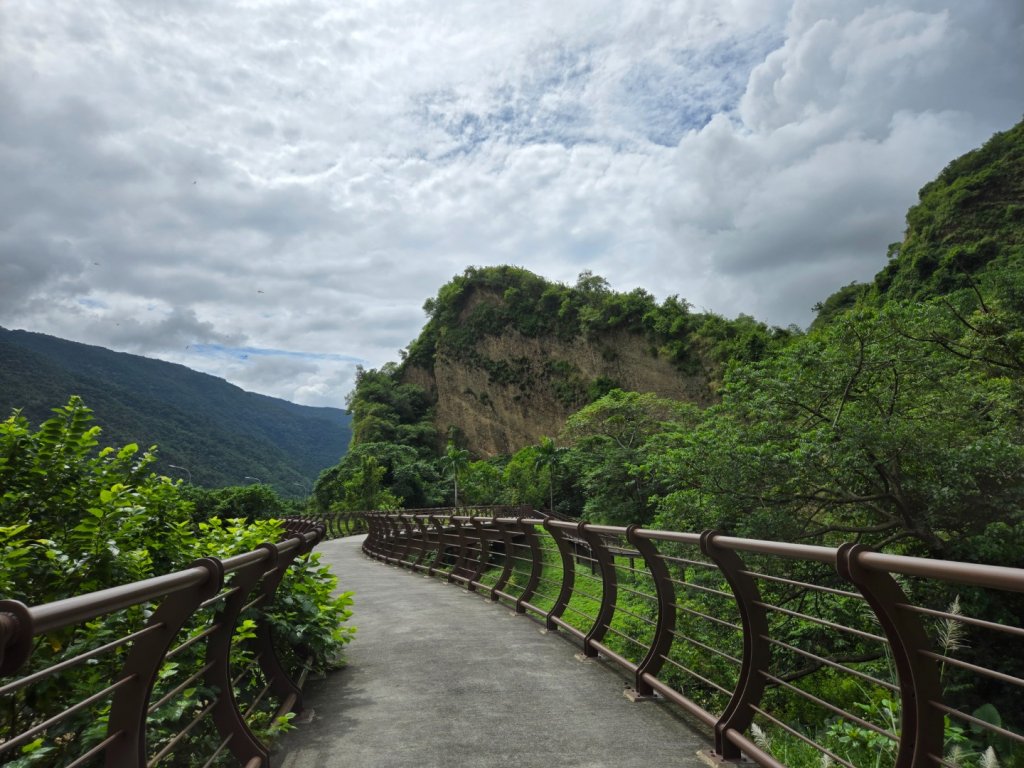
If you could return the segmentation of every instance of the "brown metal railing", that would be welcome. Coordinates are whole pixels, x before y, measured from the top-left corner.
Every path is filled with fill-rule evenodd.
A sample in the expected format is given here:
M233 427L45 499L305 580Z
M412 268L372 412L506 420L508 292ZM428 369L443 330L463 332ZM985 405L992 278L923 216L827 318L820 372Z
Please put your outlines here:
M696 534L598 525L538 517L535 513L472 515L441 509L397 514L367 513L366 553L385 562L438 576L540 619L548 629L563 631L582 645L582 657L602 656L622 668L633 679L632 698L665 697L711 729L715 756L728 761L744 756L764 766L830 763L856 768L857 761L834 744L865 745L872 764L914 767L962 764L948 742L997 743L1005 766L1020 764L1024 750L1024 660L1016 649L1023 638L1024 570L883 554L853 544L834 548L735 538L712 531ZM953 600L961 590L993 620L964 615Z
M82 737L61 724L86 710L107 723L94 743L83 744L68 766L104 765L108 768L137 768L160 765L213 765L225 752L245 768L269 766L269 750L251 730L252 719L264 701L273 704L270 716L277 717L301 708L301 691L278 651L294 656L303 649L281 649L276 643L265 611L273 606L276 592L295 558L310 551L326 534L326 526L315 519L287 519L284 539L226 559L202 558L178 572L38 606L27 606L15 600L0 600L0 675L15 678L0 686L0 701L16 706L18 697L100 664L112 672L91 696L15 732L5 732L0 747L0 764L20 756L23 748L42 736L65 743ZM85 650L38 669L32 655L41 642L55 643L88 621L111 619L131 610L140 612L141 626L98 647ZM150 736L154 719L179 726L154 744ZM194 754L196 738L205 729L212 749L200 758ZM247 621L243 650L234 648L240 621ZM232 668L231 659L245 661L241 669Z
M336 511L316 515L314 519L325 527L325 539L332 539L365 533L367 532L365 514L361 512Z

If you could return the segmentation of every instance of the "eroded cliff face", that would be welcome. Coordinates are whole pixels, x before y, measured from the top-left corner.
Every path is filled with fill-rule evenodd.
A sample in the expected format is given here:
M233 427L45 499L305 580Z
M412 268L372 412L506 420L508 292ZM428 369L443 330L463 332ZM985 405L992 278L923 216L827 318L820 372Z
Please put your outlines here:
M578 336L570 342L552 338L531 338L512 330L499 335L480 338L471 355L462 354L457 358L439 349L432 370L413 366L405 368L404 381L422 386L436 399L435 422L439 435L447 435L451 426L458 429L465 446L475 457L509 453L536 442L543 436L557 436L570 415L591 399L595 386L647 392L707 406L715 399L706 374L685 376L667 361L659 358L644 336L622 332L609 333L593 339Z

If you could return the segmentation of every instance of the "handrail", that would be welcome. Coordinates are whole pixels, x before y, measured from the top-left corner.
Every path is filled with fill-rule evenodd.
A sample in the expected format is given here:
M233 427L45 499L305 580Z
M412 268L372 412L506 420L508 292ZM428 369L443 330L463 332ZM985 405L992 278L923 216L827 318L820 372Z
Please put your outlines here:
M875 756L883 752L897 768L945 765L945 720L1012 750L1024 747L1024 664L1015 645L1024 634L1018 594L1024 593L1024 569L882 554L858 545L827 547L739 538L708 530L698 534L580 523L522 510L516 516L502 509L475 515L472 510L434 509L394 513L364 512L368 534L362 550L370 557L483 590L518 613L527 613L582 645L581 658L600 654L635 680L629 696L639 701L659 694L712 728L716 756L729 762L744 756L764 766L784 766L772 745L811 752L823 761L856 768L822 737L824 721L870 737ZM955 624L975 634L973 647L994 649L999 670L952 657L957 649L938 647L939 630ZM961 585L1006 608L998 622L972 617L946 606ZM813 675L828 676L834 686L863 691L867 704L830 701L806 690L800 683ZM971 683L988 696L1002 696L1002 722L996 725L975 714ZM800 722L807 711L819 711L817 724ZM943 686L943 677L956 677L956 685ZM871 710L870 702L888 702Z
M19 749L77 712L105 700L110 703L105 735L74 761L73 765L102 764L109 768L141 768L158 764L185 744L189 733L207 719L214 725L219 743L207 764L223 751L230 751L240 766L269 768L269 750L252 731L240 707L239 684L245 676L230 668L236 629L244 610L258 604L264 609L273 606L276 590L295 558L312 550L328 533L324 521L305 518L285 519L283 539L226 559L202 558L184 570L42 605L28 606L16 600L0 600L0 675L16 678L0 687L0 697L16 696L42 681L117 653L107 687L18 733L5 733L0 744L0 764L17 755ZM112 641L38 670L32 667L33 650L44 636L59 637L91 620L146 606L152 611L143 625ZM301 693L280 662L265 612L255 614L256 638L245 641L253 660L249 674L259 671L271 692L291 710L301 710ZM203 684L210 692L203 709L166 742L155 746L146 741L152 714L164 706L180 701L183 690ZM188 649L196 670L152 704L161 670L168 659L183 660ZM179 636L185 626L201 621L183 642Z

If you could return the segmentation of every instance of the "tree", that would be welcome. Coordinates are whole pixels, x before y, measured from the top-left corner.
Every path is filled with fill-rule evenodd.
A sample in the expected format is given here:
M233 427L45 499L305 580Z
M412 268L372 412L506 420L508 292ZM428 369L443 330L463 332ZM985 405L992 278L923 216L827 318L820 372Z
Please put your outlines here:
M566 449L558 447L552 437L542 436L537 446L534 461L534 467L539 471L546 471L548 476L549 502L549 511L554 513L554 482L555 472L562 455Z
M694 406L647 393L627 392L615 389L598 400L586 406L569 418L563 431L563 438L573 446L566 454L566 463L575 474L585 494L584 515L591 520L615 524L647 523L653 514L651 495L655 489L645 468L645 446L648 440L668 427L679 428L695 419L696 410Z
M314 487L313 497L316 508L325 512L332 509L369 509L400 506L421 507L432 506L440 502L444 495L438 485L439 478L435 462L425 459L414 447L390 442L373 442L354 445L341 459L336 466L322 472Z
M920 321L920 306L891 304L882 310L856 310L798 340L768 362L734 367L727 381L721 405L709 410L696 429L663 439L654 471L665 480L668 491L660 502L662 524L695 519L753 536L831 542L854 539L878 546L899 545L908 550L938 557L971 557L971 550L987 539L987 527L1019 520L1024 491L1024 458L1019 401L1008 378L989 373L932 343L918 341L902 331Z
M499 503L503 496L504 490L501 467L493 460L472 461L468 465L460 488L465 502L474 505L487 505Z
M280 540L284 529L280 520L191 520L192 503L182 495L181 484L151 471L156 459L155 449L140 453L137 445L100 448L101 429L93 424L93 412L75 395L34 433L18 411L0 425L0 593L35 606L180 570L199 557L227 558L251 550L262 542ZM17 756L16 765L67 765L88 760L86 755L105 735L109 708L67 709L92 696L119 672L124 653L106 653L83 664L70 663L57 677L43 678L6 699L4 713L6 733L17 733L62 714L61 731L41 737ZM331 666L353 630L341 626L349 615L350 593L332 597L337 581L313 553L298 560L278 591L279 600L268 616L276 631L310 655L319 670ZM49 632L19 674L31 674L142 629L152 608L136 606L57 632ZM197 712L208 705L208 691L185 676L203 664L200 645L189 646L161 671L153 699L175 690L178 712ZM148 733L154 743L163 743L180 730L176 717L155 716ZM199 764L196 758L187 742L174 754L185 764ZM239 644L231 666L241 668L252 655ZM251 722L258 730L267 725L268 715L254 710ZM188 737L200 744L205 737L197 731Z
M466 471L469 464L469 452L464 449L460 449L450 440L447 446L445 455L440 459L446 473L452 477L454 489L454 506L457 508L459 504L458 495L458 483L459 479Z

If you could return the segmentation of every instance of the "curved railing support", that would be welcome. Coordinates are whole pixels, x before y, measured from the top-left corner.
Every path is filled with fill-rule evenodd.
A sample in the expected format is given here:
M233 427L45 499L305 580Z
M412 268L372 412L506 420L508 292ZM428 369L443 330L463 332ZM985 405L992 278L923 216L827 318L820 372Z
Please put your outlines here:
M429 520L434 527L436 538L434 558L428 568L428 575L433 576L443 561L445 549L445 532L442 522L434 515L430 515Z
M272 544L263 544L250 553L224 561L225 571L232 574L231 592L217 618L218 630L209 638L206 648L205 659L210 668L205 677L205 682L219 692L211 716L222 738L227 740L228 749L243 765L257 757L264 761L269 760L269 752L247 725L237 703L231 678L230 657L232 640L241 614L249 605L250 596L264 574L278 565L278 549Z
M769 635L769 626L756 581L745 573L745 564L736 552L715 545L715 538L721 534L715 531L706 531L701 534L700 548L704 555L717 565L733 592L739 612L743 631L743 652L739 677L731 699L715 725L715 752L723 760L739 760L742 751L729 736L731 732L743 734L750 728L755 712L754 708L760 703L766 684L764 673L768 672L771 656L769 644L762 639Z
M836 568L839 574L856 586L874 612L888 641L896 669L902 702L899 745L894 765L898 768L922 768L935 764L931 756L943 754L944 730L943 719L930 712L930 702L942 702L942 691L938 664L922 652L931 650L931 641L917 616L898 607L911 602L891 574L864 568L858 563L858 555L872 551L866 546L848 543L840 546L837 553Z
M661 669L673 643L673 631L676 625L676 596L670 573L653 542L637 534L640 527L633 525L626 529L626 539L641 555L654 583L657 599L657 619L653 637L647 653L639 664L635 673L634 691L637 697L649 697L654 695L654 690L644 676L656 677Z
M534 523L527 522L527 518L520 516L517 520L517 525L523 533L531 553L531 567L530 574L521 594L515 602L515 612L521 614L526 612L525 603L529 603L538 589L543 568L543 557L542 548Z
M593 531L584 523L580 523L578 529L579 535L589 546L600 573L602 586L602 596L599 610L592 626L583 639L583 654L588 657L597 657L598 649L593 645L602 641L611 625L617 601L617 577L613 558L601 536Z
M301 688L290 677L282 665L273 641L271 625L261 613L252 643L257 655L259 665L273 693L283 702L280 710L285 711L302 711ZM261 586L264 606L273 605L277 590L287 570L296 558L312 550L319 538L307 542L303 537L297 537L278 545L278 558L276 566L264 576Z
M105 758L106 768L123 768L146 765L146 725L151 694L160 669L180 629L204 601L216 595L222 587L224 575L222 563L214 558L203 558L191 564L189 568L201 568L207 570L207 576L188 588L168 595L149 619L147 627L157 628L134 643L122 668L121 679L130 681L114 692L108 723L108 735L121 734L107 748Z
M556 620L561 618L572 596L573 587L575 582L575 563L572 546L564 530L551 518L545 518L543 525L555 542L562 562L562 580L559 593L552 606L545 615L545 627L550 630L558 630L559 624Z

